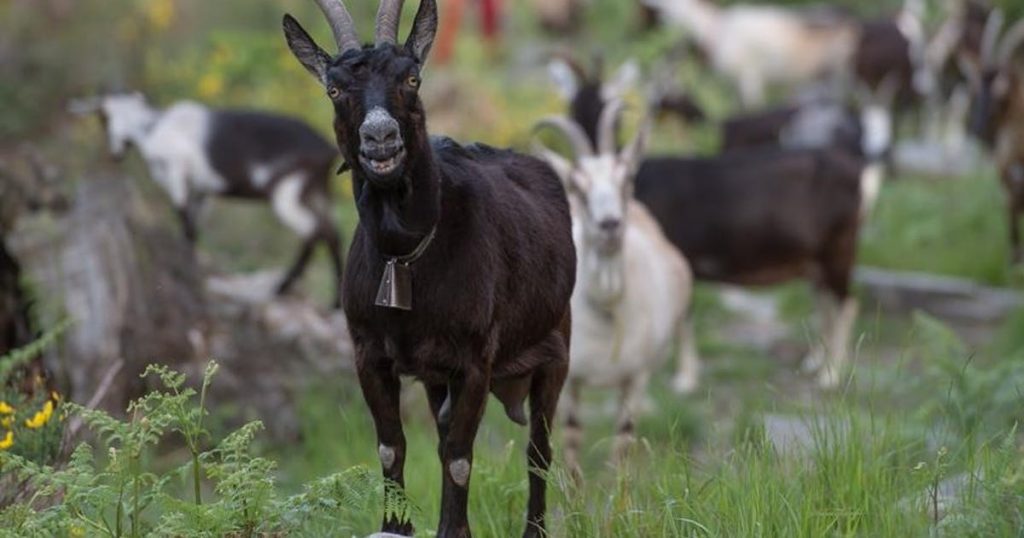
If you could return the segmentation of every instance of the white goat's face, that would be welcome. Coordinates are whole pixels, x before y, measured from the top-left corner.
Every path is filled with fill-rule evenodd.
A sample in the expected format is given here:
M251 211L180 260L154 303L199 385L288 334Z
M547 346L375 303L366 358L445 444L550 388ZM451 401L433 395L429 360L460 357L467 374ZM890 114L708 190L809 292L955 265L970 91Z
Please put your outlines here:
M586 240L591 243L603 254L615 254L620 250L625 229L625 214L628 201L632 194L631 172L629 164L623 159L614 155L601 155L580 157L569 176L569 192L576 200L583 212L578 216L582 219Z
M152 118L152 113L144 97L137 93L104 96L100 104L100 116L107 134L110 154L116 159L120 160L124 155L127 147L133 138L143 133Z

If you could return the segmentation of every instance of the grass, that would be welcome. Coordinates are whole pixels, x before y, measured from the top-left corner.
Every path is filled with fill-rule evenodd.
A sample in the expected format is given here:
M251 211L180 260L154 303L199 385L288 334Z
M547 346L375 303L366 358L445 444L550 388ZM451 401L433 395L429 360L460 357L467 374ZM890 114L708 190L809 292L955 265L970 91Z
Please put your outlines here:
M974 177L950 181L931 181L900 178L885 184L877 205L861 238L860 263L899 270L923 271L966 278L992 285L1020 284L1020 278L1010 270L1005 204L1003 192L995 175L991 172Z
M938 483L967 469L991 478L965 489L964 496L947 509L958 512L955 525L1000 530L1000 534L966 533L958 536L1007 535L1024 522L1012 506L988 504L993 490L1010 500L1022 500L1021 482L1013 477L1020 465L1020 454L1000 436L981 444L963 442L950 449L930 449L923 438L908 434L918 428L911 414L862 407L845 398L838 398L805 415L812 422L807 448L782 452L769 443L758 420L724 440L711 437L699 440L680 432L640 425L641 440L628 467L617 472L604 464L610 430L590 428L585 486L576 489L564 469L556 466L551 475L551 528L553 536L792 536L925 536L939 529L929 506L929 491ZM520 532L525 505L524 430L513 426L491 405L476 445L470 514L476 536L506 536ZM354 465L376 468L373 428L350 387L334 387L311 392L306 403L303 451L283 459L283 477L315 476ZM430 421L420 405L410 405L405 422L410 451L406 468L408 493L415 507L413 522L428 537L436 524L441 471L434 450L435 438ZM366 506L349 507L351 525L343 534L361 537L377 529L381 509L370 499ZM671 407L700 406L699 401L661 401L661 413L672 414ZM657 424L669 422L663 414Z

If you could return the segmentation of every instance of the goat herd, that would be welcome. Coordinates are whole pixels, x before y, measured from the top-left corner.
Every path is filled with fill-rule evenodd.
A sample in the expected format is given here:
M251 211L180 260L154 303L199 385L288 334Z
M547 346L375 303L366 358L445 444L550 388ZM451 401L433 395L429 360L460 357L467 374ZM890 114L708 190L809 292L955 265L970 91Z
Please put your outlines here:
M75 113L100 113L115 157L134 145L178 211L187 239L196 240L196 213L206 196L266 199L280 220L304 239L298 257L277 290L284 294L300 276L319 242L329 249L339 283L334 303L344 308L355 350L358 378L376 429L387 497L401 496L407 447L400 414L400 375L423 382L439 436L438 452L444 469L439 537L469 536L467 505L475 439L489 392L503 404L509 419L529 427L529 498L525 537L545 533L545 475L552 458L550 431L561 399L567 464L579 474L581 386L607 386L622 390L613 459L624 457L649 380L674 349L679 365L671 386L681 394L697 388L699 369L690 304L694 279L761 286L805 278L819 290L822 334L804 362L824 389L839 384L858 307L850 288L859 232L879 191L893 140L892 114L918 101L941 106L956 92L971 92L970 131L993 149L1009 196L1015 260L1022 260L1015 218L1024 208L1024 76L1013 56L1024 40L1024 20L1003 32L1003 15L973 0L965 0L931 38L924 29L920 5L910 0L898 17L867 22L832 9L801 11L750 5L717 6L705 0L643 0L667 22L684 27L712 68L734 83L745 107L761 106L771 86L825 81L827 89L859 87L855 107L844 104L848 96L802 98L787 106L748 113L722 123L723 153L714 157L644 156L655 112L677 110L686 97L663 92L622 144L626 95L638 80L638 68L628 63L608 81L564 55L552 60L550 73L570 105L571 115L545 118L535 128L563 137L571 157L535 142L535 156L429 136L418 89L439 21L435 0L421 0L407 40L397 39L402 0L381 0L373 44L363 44L341 0L316 0L333 32L337 52L327 52L288 14L283 22L287 45L333 103L337 149L301 122L262 113L214 110L188 101L157 111L140 94L118 94L73 102ZM352 177L358 220L344 270L341 243L327 186L339 152ZM388 513L382 531L411 536L411 523L401 514Z

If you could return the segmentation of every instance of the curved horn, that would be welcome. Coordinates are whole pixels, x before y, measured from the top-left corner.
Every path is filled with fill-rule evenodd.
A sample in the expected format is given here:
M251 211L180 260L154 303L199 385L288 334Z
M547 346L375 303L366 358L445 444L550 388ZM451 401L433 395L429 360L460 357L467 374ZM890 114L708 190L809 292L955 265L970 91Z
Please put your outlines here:
M598 152L601 154L612 154L616 153L618 149L617 138L617 126L622 113L625 108L625 104L622 99L614 99L605 107L601 114L598 126Z
M1013 58L1015 52L1024 42L1024 18L1018 21L1005 33L1000 45L996 59L1001 65L1009 63Z
M999 38L1004 24L1004 16L1002 10L998 9L994 9L990 14L986 22L980 46L980 57L982 65L989 65L996 60L995 53L999 42Z
M556 116L552 116L543 119L537 123L534 129L536 131L546 127L550 127L555 129L562 133L571 144L576 158L587 156L592 156L594 152L589 140L583 130L578 124L567 118Z
M376 36L375 40L377 45L384 44L396 45L401 13L403 4L403 0L381 0L376 20Z
M347 9L344 5L341 0L316 0L317 4L325 16L334 36L339 50L339 54L343 54L349 50L361 48L353 20Z

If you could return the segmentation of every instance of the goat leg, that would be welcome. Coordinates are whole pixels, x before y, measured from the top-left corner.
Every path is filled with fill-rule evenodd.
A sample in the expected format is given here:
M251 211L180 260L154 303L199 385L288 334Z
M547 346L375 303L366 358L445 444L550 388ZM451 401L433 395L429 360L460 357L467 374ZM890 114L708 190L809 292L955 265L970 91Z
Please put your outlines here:
M382 531L411 537L413 529L404 500L404 463L406 452L406 443L400 415L400 396L401 384L391 367L391 361L381 356L372 356L366 351L365 346L357 343L357 372L363 395L373 418L378 441L378 451L385 480L385 510L382 523Z
M438 457L443 460L445 446L451 418L451 406L450 393L447 385L425 385L428 401L435 421L438 437Z
M564 437L564 456L566 465L572 476L575 485L580 486L583 481L583 474L579 459L579 455L583 439L582 423L579 415L580 405L580 381L570 380L562 401L562 407L565 420Z
M315 236L304 240L299 252L298 256L277 287L275 293L279 296L286 294L291 288L297 280L304 272L312 256L316 241Z
M681 322L679 332L680 336L677 366L677 371L672 381L672 388L676 394L683 395L689 394L696 390L699 381L700 363L696 344L693 320L692 309L688 309Z
M529 491L527 520L523 538L539 538L547 535L545 528L547 474L552 460L550 440L551 427L554 423L556 408L568 372L569 362L569 353L567 344L562 344L559 356L540 367L533 377L529 401L530 407L530 442L527 448L527 455L529 471ZM568 341L568 330L563 328L564 342ZM567 315L563 325L567 324L569 319Z
M190 245L193 246L198 242L198 234L195 216L188 204L184 207L178 208L177 212L182 225L183 233L185 238Z
M329 222L327 230L324 235L324 239L329 251L334 270L334 286L335 296L332 306L336 309L340 309L342 305L342 298L341 287L344 270L344 260L341 242L341 238L335 227L333 222Z
M473 459L473 445L486 405L489 392L491 372L491 357L469 362L460 377L449 382L450 422L441 455L443 478L440 521L437 538L467 538L471 536L467 516L469 484ZM443 404L438 417L443 416Z
M649 378L649 373L639 373L622 383L619 407L619 413L616 424L616 437L614 441L612 453L612 463L617 467L622 467L626 461L630 450L635 442L635 418L641 408Z

